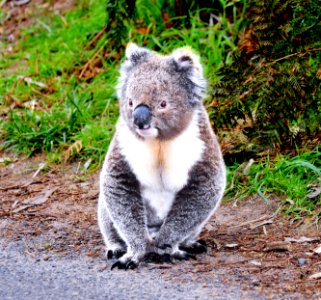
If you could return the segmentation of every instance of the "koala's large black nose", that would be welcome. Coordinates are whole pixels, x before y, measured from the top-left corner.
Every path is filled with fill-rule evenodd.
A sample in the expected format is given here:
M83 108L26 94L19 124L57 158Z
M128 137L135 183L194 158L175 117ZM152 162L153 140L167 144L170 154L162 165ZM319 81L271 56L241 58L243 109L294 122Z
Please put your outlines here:
M140 105L136 107L133 113L133 121L136 126L140 129L145 129L149 127L150 125L151 120L152 116L151 112L148 106L144 105Z

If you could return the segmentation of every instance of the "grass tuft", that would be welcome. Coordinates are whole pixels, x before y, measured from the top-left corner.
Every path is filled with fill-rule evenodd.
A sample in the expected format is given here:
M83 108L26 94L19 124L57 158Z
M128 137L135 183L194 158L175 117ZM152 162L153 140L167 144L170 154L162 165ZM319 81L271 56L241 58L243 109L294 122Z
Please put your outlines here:
M21 33L22 39L13 46L2 39L0 45L0 149L31 155L43 151L48 154L49 159L62 162L76 160L90 163L90 168L94 169L100 166L111 139L118 116L118 106L115 94L115 87L123 49L114 49L112 41L104 30L106 21L106 9L104 1L77 1L74 8L62 15L50 7L41 14L35 14L33 25L24 28ZM136 20L148 20L140 25L129 21L124 23L127 28L128 36L122 41L123 47L129 40L166 54L178 47L189 45L201 54L207 77L211 87L221 79L217 71L223 66L232 66L239 34L246 22L244 15L247 1L230 1L220 0L222 8L221 14L211 14L210 20L206 22L200 17L204 11L199 10L190 16L190 24L189 28L172 26L179 17L164 21L161 6L162 0L156 1L155 11L149 11L150 5L144 0L139 0L138 4ZM320 194L315 193L321 185L321 155L318 148L313 151L303 153L293 158L282 156L257 160L250 163L236 164L230 168L227 195L238 200L255 193L268 203L275 194L281 197L285 213L297 218L313 214L317 216L321 214L321 205ZM0 24L6 19L5 12L0 12ZM231 13L227 16L227 8Z
M79 1L73 9L63 15L49 9L41 15L35 15L34 25L22 29L23 39L16 45L13 52L5 55L0 65L6 69L0 73L0 95L4 95L0 101L0 116L1 148L10 151L14 150L30 155L36 152L44 151L54 157L61 157L61 161L76 159L87 160L91 158L98 167L110 141L117 118L118 108L114 89L118 74L117 70L122 56L121 49L113 49L109 47L110 42L108 34L104 32L106 17L105 2L90 1ZM212 80L215 78L215 71L221 64L232 64L231 54L236 48L235 42L244 11L238 20L235 9L232 22L226 17L225 10L234 3L222 1L223 9L218 21L205 22L201 20L199 10L191 17L191 28L181 28L158 26L162 19L160 8L156 5L154 12L147 9L146 1L137 1L137 20L149 17L149 25L136 26L133 21L126 24L129 34L125 43L130 40L146 47L168 53L178 47L188 45L201 52L208 77ZM161 5L162 1L156 3ZM4 46L10 48L9 44Z
M114 87L116 80L117 69L113 62L107 63L104 56L107 51L100 51L96 57L98 65L92 66L87 64L94 57L95 53L107 43L107 38L104 34L97 42L90 45L91 40L105 26L105 5L96 1L79 1L74 9L68 12L63 17L53 10L49 10L42 15L36 16L33 25L23 29L21 34L24 38L16 44L13 53L5 52L0 64L4 69L0 73L0 107L0 118L1 148L10 151L15 151L29 155L43 151L54 157L61 157L61 162L66 158L63 154L80 139L82 146L79 151L68 156L70 160L75 158L87 160L90 156L97 166L101 162L102 153L106 152L111 136L112 129L117 119L118 108L114 93ZM4 43L4 50L12 46Z
M229 186L227 191L227 195L235 195L236 201L256 193L265 201L270 203L270 197L277 194L281 199L283 204L284 212L295 219L299 219L305 216L310 215L318 216L321 212L321 153L317 147L315 150L302 153L295 157L289 157L280 155L272 159L267 158L249 163L234 166L230 168L229 179ZM320 193L311 194L316 190L320 189Z

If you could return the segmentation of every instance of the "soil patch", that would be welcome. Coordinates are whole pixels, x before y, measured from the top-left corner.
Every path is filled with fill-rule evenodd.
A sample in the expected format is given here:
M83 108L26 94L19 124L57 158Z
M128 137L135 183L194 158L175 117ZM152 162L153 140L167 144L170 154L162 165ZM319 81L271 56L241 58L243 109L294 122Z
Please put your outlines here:
M240 202L223 204L206 226L201 236L207 243L209 250L207 254L199 256L197 260L173 265L146 265L141 267L150 269L159 268L164 270L164 276L179 282L186 278L179 275L182 271L197 280L219 274L227 286L234 282L240 285L242 289L253 291L268 298L281 297L318 299L321 294L321 279L314 279L310 276L321 272L320 256L313 251L321 244L321 235L313 224L309 224L308 220L292 222L276 214L275 209L278 200L274 200L275 205L269 206L258 196ZM88 175L82 173L80 164L73 164L58 168L54 166L43 166L44 156L40 156L30 159L21 159L0 168L0 227L2 242L23 241L25 245L25 253L31 257L47 259L51 257L81 255L98 258L102 262L104 255L104 248L102 238L99 232L96 216L96 207L98 195L98 172Z
M26 1L28 0L8 0L6 1L1 1L2 6L1 8L4 16L0 25L0 39L9 43L14 43L22 37L21 32L37 22L39 17L43 17L52 12L59 16L63 19L62 13L68 11L74 6L75 0L58 0L54 1L34 0Z

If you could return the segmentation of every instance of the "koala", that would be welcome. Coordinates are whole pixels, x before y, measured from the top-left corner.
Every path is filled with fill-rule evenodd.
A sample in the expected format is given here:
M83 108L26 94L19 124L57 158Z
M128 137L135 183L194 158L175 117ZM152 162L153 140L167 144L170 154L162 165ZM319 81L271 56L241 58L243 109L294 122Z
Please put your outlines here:
M107 248L107 259L117 258L112 268L133 269L149 257L171 261L192 258L198 253L206 251L205 243L196 239L205 224L219 206L226 184L226 170L220 147L216 137L211 128L208 116L202 101L207 86L199 56L187 47L179 48L166 57L131 43L126 47L126 60L121 64L117 93L119 100L120 114L115 133L109 147L100 176L100 191L98 205L98 223Z

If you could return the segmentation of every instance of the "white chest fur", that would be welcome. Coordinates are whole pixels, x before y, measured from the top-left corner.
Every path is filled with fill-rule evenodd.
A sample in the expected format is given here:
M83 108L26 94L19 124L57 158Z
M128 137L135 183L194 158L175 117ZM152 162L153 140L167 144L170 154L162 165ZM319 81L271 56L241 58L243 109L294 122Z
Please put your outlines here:
M199 137L199 130L197 122L197 115L195 115L191 123L184 132L174 139L169 141L161 141L154 139L140 140L134 135L121 119L117 128L118 140L121 152L125 157L134 173L140 182L142 195L156 211L160 218L164 218L170 209L176 194L180 190L186 185L190 169L200 160L204 149L204 143Z

